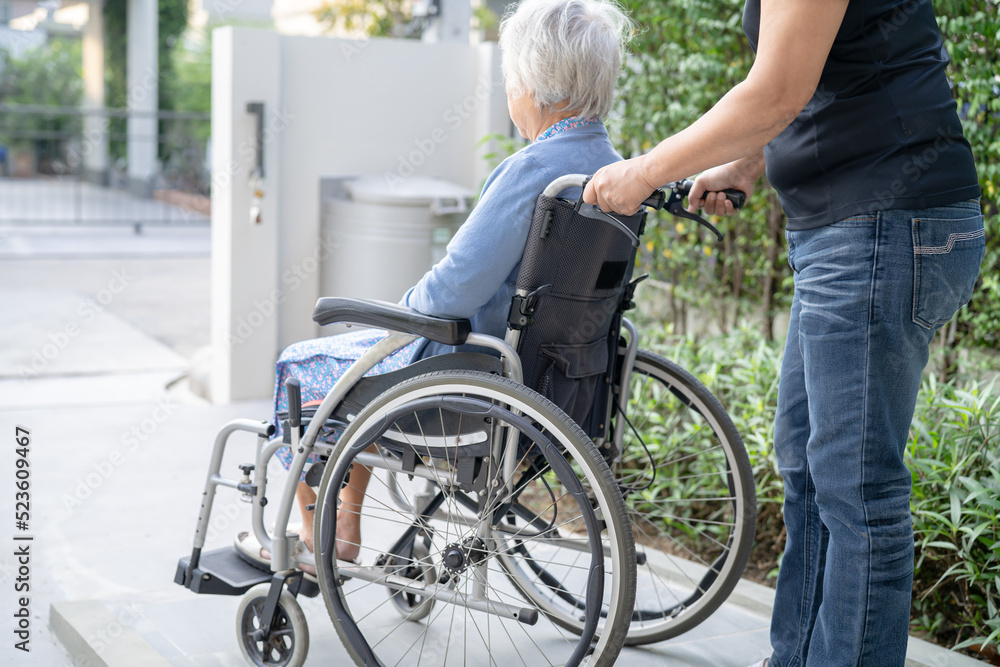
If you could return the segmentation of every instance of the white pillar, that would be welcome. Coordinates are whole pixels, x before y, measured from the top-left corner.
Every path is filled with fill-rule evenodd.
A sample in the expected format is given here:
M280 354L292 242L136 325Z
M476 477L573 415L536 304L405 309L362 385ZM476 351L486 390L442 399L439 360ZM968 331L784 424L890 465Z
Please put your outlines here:
M465 44L469 43L471 24L471 0L439 0L439 12L433 21L430 28L424 35L424 41L435 43L444 42L456 42Z
M501 60L499 48L495 42L485 42L475 46L477 54L477 78L474 90L474 94L483 100L475 119L475 137L498 136L510 136L512 125L509 115L501 67ZM493 170L486 160L480 159L475 161L475 183L483 183ZM494 153L498 150L497 141L491 138L486 146L477 150L477 154Z
M271 396L274 380L274 362L278 346L278 305L285 300L278 287L279 143L281 139L281 117L279 76L281 55L278 35L274 32L228 27L213 30L212 95L212 279L211 324L212 356L211 397L216 403ZM264 178L260 184L265 196L260 200L261 222L251 222L252 193L250 180L259 150L264 150ZM247 103L260 102L264 105L263 145L258 147L256 116L247 112Z
M84 29L82 41L82 58L84 85L84 110L90 113L84 117L84 136L80 150L84 177L88 180L101 184L106 184L108 173L108 118L100 113L105 107L105 88L103 14L104 0L88 0L88 21Z
M126 100L130 113L127 124L128 146L127 156L129 186L136 194L147 195L151 194L151 179L157 172L157 123L156 114L158 107L158 0L127 0L127 54L126 71L127 85Z

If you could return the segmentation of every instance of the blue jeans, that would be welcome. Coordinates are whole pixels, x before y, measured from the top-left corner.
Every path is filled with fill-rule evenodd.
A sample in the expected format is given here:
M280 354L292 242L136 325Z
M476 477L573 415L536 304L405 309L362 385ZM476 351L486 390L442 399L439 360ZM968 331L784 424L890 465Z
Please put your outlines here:
M786 232L795 285L790 324L781 373L775 429L775 450L785 487L784 514L787 542L779 573L771 627L772 667L861 665L876 667L903 666L906 648L913 572L914 544L909 503L911 475L904 462L904 451L929 344L936 330L970 299L985 249L983 221L977 201L923 210L891 210L853 217L817 229Z

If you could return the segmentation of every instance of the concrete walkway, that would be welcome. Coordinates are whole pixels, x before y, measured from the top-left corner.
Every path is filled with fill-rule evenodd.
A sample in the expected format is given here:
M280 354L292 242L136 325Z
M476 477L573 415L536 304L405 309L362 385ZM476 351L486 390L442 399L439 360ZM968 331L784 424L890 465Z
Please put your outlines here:
M0 531L0 614L6 639L0 646L0 664L46 666L243 665L235 636L236 598L198 596L172 583L177 559L189 551L211 444L220 425L237 417L270 418L270 400L210 406L183 390L189 361L208 341L209 256L191 251L199 243L207 249L207 228L184 248L171 248L152 235L120 242L81 233L70 244L65 237L0 233L0 445L0 514L13 523L15 466L14 436L17 425L30 430L31 514L29 531ZM623 651L619 664L639 667L662 665L742 667L768 654L769 589L745 582L716 616L686 635L662 644ZM30 585L31 653L14 650L11 630L17 602L13 586L18 575L13 536L32 535ZM303 600L311 632L310 664L349 664L320 599ZM229 544L235 531L248 524L249 507L227 493L219 497L208 548ZM981 664L914 639L907 664L939 667ZM234 446L222 469L227 470L248 459L253 442L248 436L243 451ZM4 254L4 246L31 250ZM281 468L270 471L282 480Z

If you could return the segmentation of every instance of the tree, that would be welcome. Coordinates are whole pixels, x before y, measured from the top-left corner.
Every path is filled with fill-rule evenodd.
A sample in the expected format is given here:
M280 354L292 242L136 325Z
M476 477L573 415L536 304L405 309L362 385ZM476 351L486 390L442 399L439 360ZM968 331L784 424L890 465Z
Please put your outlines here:
M420 25L413 21L412 0L338 0L333 2L326 2L312 13L317 21L326 26L327 31L344 31L350 34L360 33L370 37L388 36L393 37L420 37Z
M18 57L0 49L0 103L7 105L42 105L58 107L77 107L82 101L83 89L81 47L77 40L53 39L48 44L28 50ZM82 129L81 119L74 115L26 113L6 113L0 119L0 145L26 148L36 156L42 171L56 170L57 174L65 158L60 150L66 138L77 136Z
M107 92L106 96L107 106L122 108L126 106L128 97L126 72L127 50L127 10L128 0L104 0L104 27ZM174 109L170 93L170 87L162 85L163 81L171 79L173 72L173 64L170 56L181 35L187 28L188 16L188 0L158 0L159 21L158 30L158 51L159 105L159 109Z
M128 98L126 65L127 63L127 12L128 0L105 0L104 15L106 106L113 108L127 108ZM188 0L158 0L159 23L158 28L158 109L178 110L174 96L175 88L169 85L174 73L171 54L180 36L187 28ZM126 118L112 118L110 124L111 135L115 137L124 137L126 132ZM110 143L110 153L114 158L123 157L126 152L125 142L113 139Z
M649 151L656 141L678 132L702 115L747 74L754 56L743 34L741 24L743 0L681 0L667 4L653 0L626 0L625 6L641 27L633 42L634 51L625 68L616 120L612 124L612 134L623 155L630 156ZM738 217L723 222L726 237L720 247L696 223L680 222L666 214L652 215L645 249L640 258L641 269L668 283L674 331L684 333L691 308L714 313L723 332L751 312L755 312L766 337L772 337L772 315L790 305L789 273L782 235L784 217L775 193L765 184Z

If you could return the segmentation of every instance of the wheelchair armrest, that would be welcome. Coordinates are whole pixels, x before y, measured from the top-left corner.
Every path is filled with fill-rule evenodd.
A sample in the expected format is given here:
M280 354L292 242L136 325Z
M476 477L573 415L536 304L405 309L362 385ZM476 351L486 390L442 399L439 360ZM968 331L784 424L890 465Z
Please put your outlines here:
M418 335L446 345L463 345L471 332L471 322L467 319L446 319L423 314L411 308L381 301L340 297L323 297L318 300L312 319L320 325L326 325L340 322L358 324Z

